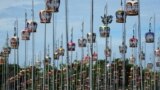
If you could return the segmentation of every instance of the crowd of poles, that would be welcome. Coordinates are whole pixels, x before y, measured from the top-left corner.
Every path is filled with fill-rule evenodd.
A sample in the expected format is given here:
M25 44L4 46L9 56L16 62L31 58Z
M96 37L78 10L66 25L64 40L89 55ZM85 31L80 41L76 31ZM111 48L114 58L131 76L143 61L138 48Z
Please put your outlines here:
M41 54L39 54L38 60L35 60L35 37L36 33L37 25L34 18L34 0L32 0L32 19L30 20L27 19L27 13L25 13L25 29L21 33L22 40L24 40L24 68L20 69L19 64L19 45L18 24L18 20L15 21L14 28L14 36L10 40L10 45L8 44L9 40L8 32L7 35L5 46L0 54L0 65L2 66L1 73L2 71L1 90L127 90L159 90L160 86L159 75L160 73L156 71L156 66L160 68L160 37L158 40L158 49L155 48L156 37L155 32L155 25L156 19L155 15L149 19L149 31L145 35L144 47L141 40L141 17L140 0L121 0L121 9L116 11L116 22L122 24L122 45L119 46L119 51L121 55L120 60L116 61L114 56L112 56L112 39L110 33L110 29L109 25L113 22L112 21L113 16L108 14L108 0L106 0L106 4L104 8L104 16L101 17L103 25L99 29L100 37L105 38L105 47L104 51L105 55L105 60L98 60L98 45L96 41L96 33L94 33L94 0L91 0L90 4L91 8L90 21L90 31L85 39L84 34L84 22L82 22L81 38L78 41L78 45L81 49L81 60L78 60L77 52L75 50L76 45L73 40L73 27L71 30L71 39L69 42L68 7L68 0L65 0L65 35L66 42L65 43L66 49L63 48L64 38L62 33L61 38L59 46L59 39L57 42L56 39L55 19L54 15L59 12L60 0L45 0L45 9L40 11L39 15L40 17L40 21L44 26L44 54L43 60L40 60ZM126 55L127 51L126 36L126 16L137 17L137 23L133 27L133 36L129 41L129 46L131 49L131 57L128 59L133 66L129 68L129 73L126 67ZM152 59L154 63L148 63L146 67L142 66L142 60L146 60L146 43L153 43L153 53L154 55ZM50 47L46 45L47 41L47 24L50 23L52 18L53 30L53 38L52 36L53 44L52 42L53 57L50 56ZM27 41L30 40L30 36L32 33L32 58L31 65L27 67L27 59L28 47ZM13 48L14 56L14 63L13 67L9 66L9 55ZM87 47L87 56L84 55L84 48ZM73 62L73 53L76 53L76 58ZM63 60L64 54L66 58L66 62L64 65ZM136 60L139 60L139 65L135 64ZM43 68L41 65L43 61ZM153 19L153 25L151 24ZM136 28L138 23L138 29ZM153 33L152 30L152 25L153 27ZM138 38L136 37L138 33ZM138 47L138 52L136 51ZM138 58L136 57L138 53ZM51 61L51 57L52 59L52 64ZM60 58L61 62L59 63Z

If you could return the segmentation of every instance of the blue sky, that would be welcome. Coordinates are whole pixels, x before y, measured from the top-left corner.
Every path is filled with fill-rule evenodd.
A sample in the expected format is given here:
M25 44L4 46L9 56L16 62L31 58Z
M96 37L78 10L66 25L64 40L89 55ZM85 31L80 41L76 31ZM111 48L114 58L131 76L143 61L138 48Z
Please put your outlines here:
M4 44L7 30L9 33L10 38L13 34L13 28L14 22L18 17L19 25L19 34L20 36L20 32L24 29L24 13L26 9L28 14L28 19L31 19L31 0L6 0L1 3L0 4L0 34L2 37L0 40L0 47L2 48ZM69 33L70 33L72 26L74 30L74 41L77 45L77 39L81 37L80 31L81 29L81 24L83 20L85 24L85 32L84 30L85 36L90 30L90 0L68 0L69 2ZM160 26L160 22L158 22L160 19L160 12L159 8L160 0L140 0L141 2L141 19L142 41L144 41L144 35L147 31L148 33L148 27L149 19L155 12L156 16L156 38L159 37L160 33L159 34ZM113 16L113 22L110 26L111 30L112 42L112 50L114 54L115 57L120 57L119 50L118 52L118 47L121 43L122 39L121 40L122 34L122 28L121 30L122 25L115 22L115 14L116 10L120 8L120 0L108 0L108 13ZM99 58L104 58L103 50L104 48L105 43L105 39L99 37L99 27L102 25L100 16L103 16L104 12L104 8L106 3L106 0L93 0L95 1L94 6L94 30L97 34L97 38ZM40 22L39 17L39 11L43 9L44 9L44 0L35 0L35 21L37 21L38 25L35 42L36 47L35 51L36 57L41 51L42 55L41 58L43 58L43 50L44 24L39 23ZM60 36L62 33L65 34L65 13L64 0L61 0L60 11L59 9L60 12L55 14L56 37L57 41L59 39L60 41ZM132 28L135 22L136 24L137 22L137 17L127 17L126 30L127 28L127 45L128 45L128 41L132 36ZM52 53L52 22L51 24L47 24L47 46L49 43L50 47L50 56ZM24 61L24 41L20 40L20 45L19 49L20 53L20 64L23 65ZM28 43L28 61L32 59L32 55L31 50L32 49L31 44L31 39ZM153 62L148 60L151 53L148 53L153 50L151 50L147 49L147 62ZM81 50L77 47L76 49L78 53L78 57L80 60L81 56ZM131 57L131 50L128 46L128 49L127 57ZM12 52L9 59L10 62L13 63L13 50ZM153 44L147 44L147 48L152 48ZM75 52L72 57L75 58ZM64 39L64 43L66 42ZM84 50L87 51L87 49Z

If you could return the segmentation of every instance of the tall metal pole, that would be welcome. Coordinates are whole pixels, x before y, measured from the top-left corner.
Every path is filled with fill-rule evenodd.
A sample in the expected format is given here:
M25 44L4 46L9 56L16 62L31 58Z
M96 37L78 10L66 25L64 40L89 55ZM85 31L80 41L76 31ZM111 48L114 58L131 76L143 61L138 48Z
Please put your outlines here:
M9 75L8 70L8 63L9 65L8 57L10 56L5 57L6 59L6 89L8 90L9 88L9 79L8 81L9 76L8 73ZM8 43L8 32L7 32L6 45L7 48L9 48Z
M54 13L52 13L53 16L52 17L53 29L52 33L53 31L53 36L52 34L53 38L52 36L53 41L52 45L53 44L52 50L53 48L53 88L52 89L54 90L55 86L54 88L55 84L54 81L55 83L55 78L54 80L55 76L54 74L55 70L55 62L54 58L55 46L54 47L55 43L55 36L54 32L55 34L54 30L55 32L54 21Z
M32 90L34 90L34 45L35 47L34 42L34 30L32 30ZM32 0L32 20L34 23L34 0Z
M110 72L110 83L109 87L110 85L110 90L112 90L112 75L111 77L112 73L110 68L109 74ZM110 35L110 48L112 51L112 37ZM111 51L110 62L111 64L112 57L112 53Z
M61 71L61 90L63 90L63 69L60 65L61 69L60 67ZM63 46L63 33L61 36L61 49ZM62 58L61 61L61 65L63 65L63 56L60 58Z
M78 80L77 79L78 70L76 70L78 67L77 63L78 65L77 61L78 63L78 53L76 51L76 62L73 64L76 64L76 69L74 69L75 73L74 72L75 76L74 75L75 79L74 78L75 81L73 90L76 90L78 84L77 83Z
M49 62L47 66L48 67L47 76L48 74L47 78L48 82L47 80L48 88L50 90L50 83L49 85L50 81L50 74L49 76L50 68L50 61L47 62ZM49 54L50 56L49 49L49 44L48 47L48 56L47 54L48 58L49 58L50 58ZM48 60L49 60L50 59L48 59Z
M106 54L105 59L105 65L104 63L105 67L105 76L104 74L105 79L104 82L105 80L104 85L105 83L104 89L107 90L107 83L108 85L107 76L107 59L108 59ZM105 10L104 8L105 11L104 11L107 18L108 12L108 0L106 0ZM108 46L108 37L106 37L105 47L107 50ZM106 23L105 26L108 27L108 23Z
M6 57L4 56L5 63L4 64L4 89L6 89L6 83L7 85L6 80L7 80L6 77L6 66L7 62L6 61Z
M113 83L112 88L114 90L115 90L115 83L116 81L115 74L116 71L115 66L116 66L115 57L114 55L116 54L114 52L113 55L111 59L112 60L114 65L113 66L113 72L112 77L113 75L113 82L114 81L115 81L115 82L114 82Z
M46 53L46 24L45 22L45 26L44 37L44 59L45 61ZM44 74L43 79L43 90L45 90L45 86L46 82L45 84L46 79L45 81L46 77L45 78L46 70L46 66L44 61L44 69L43 76Z
M69 62L69 58L68 45L67 46L68 40L68 0L65 0L65 13L66 27L66 59L67 63L66 61L67 65L67 69L66 72L67 76L66 74L67 80L67 85L66 90L69 90L69 66L68 68Z
M3 63L2 66L2 85L1 83L2 87L2 90L4 89L4 64L6 63ZM3 57L3 56L2 55L2 57Z
M93 12L94 8L94 0L91 0L91 15L90 26L90 30L92 35L91 40L92 41L90 45L91 55L91 59L89 61L89 67L90 65L89 70L89 81L90 79L89 86L90 90L94 89L93 88L92 81L92 71L93 57L93 25L94 19L93 21L94 17L94 10Z
M144 50L145 54L146 54L146 44L144 40L143 44L144 42ZM145 55L145 59L144 62L146 68L147 66L146 59L146 55Z
M138 51L138 55L140 55L141 51L141 22L140 18L141 20L140 11L140 0L138 0L138 38L139 42L138 45L139 43L138 47L139 45ZM140 66L140 70L141 84L141 90L143 90L143 86L142 73L142 68L143 70L142 66L142 62L141 57L139 57L140 63L139 62Z
M123 59L123 71L122 69L123 75L123 89L121 90L125 90L125 64L126 54L125 53L122 55ZM123 28L124 26L123 39L124 44L126 41L125 37L126 37L125 24L124 24ZM126 45L125 43L124 45Z
M19 72L19 46L17 49L17 66L18 64L17 70L17 74ZM16 31L17 34L17 38L18 36L18 19L16 22L17 32ZM18 79L17 80L17 90L19 90L19 88L20 84ZM19 76L17 75L18 77L17 78L19 78Z
M2 69L1 67L2 72L2 76L1 79L2 77L1 85L1 89L3 90L3 83L4 79L3 81L4 75L3 76L4 72L3 74L4 70L3 72L4 63L2 63ZM1 55L3 58L2 52Z
M44 30L45 28L44 33L44 65L43 78L43 90L47 89L46 88L45 85L46 87L46 65L45 61L46 57L46 23L45 21L45 25ZM46 8L46 3L45 5L45 10ZM46 12L45 13L46 15ZM46 18L46 17L45 16L45 18Z
M115 85L116 90L118 90L118 82L119 84L118 77L118 72L117 68L118 66L116 61L115 69L116 67L115 71L116 69L116 75L115 73L116 79L116 87ZM115 54L115 56L116 56L116 55Z
M26 71L27 58L27 41L25 39L25 60L24 65ZM25 30L27 27L27 13L25 11ZM24 86L24 90L26 90L26 75L27 77L26 72L24 78L25 85Z
M125 80L125 65L126 53L123 53L122 58L123 56L123 71L122 69L123 73L123 86L122 90L125 90L125 83L126 85ZM125 47L126 45L126 27L125 22L124 22L122 26L123 28L123 40ZM126 3L126 0L124 0L124 5L123 10L126 11L126 5L125 7ZM127 21L126 20L125 16L126 18L126 13L123 17L124 21Z
M70 74L72 78L73 72L73 68L72 66L73 60L72 61L73 58L73 51L71 51L71 55L70 59L71 57L70 62L70 66L71 64L70 70ZM73 42L73 28L72 26L71 33L71 42ZM72 80L71 78L70 86L72 87L70 89L72 90L73 89Z
M15 77L17 72L16 69L17 71L16 64L16 49L14 47L14 76L12 77ZM17 36L17 31L16 33L17 28L16 27L17 21L15 21L14 24L14 36ZM14 89L17 89L16 84L18 85L16 81L16 79L14 79ZM17 64L17 66L18 66L18 65Z
M16 73L16 50L14 48L14 73L13 77L15 77ZM16 80L14 78L14 89L16 89Z
M97 77L98 76L97 89L97 90L101 89L99 88L100 84L100 74L99 70L100 72L100 67L99 63L100 61L98 59L99 55L98 57L98 42L96 42L96 47L97 51L96 49L97 53L97 65L98 63L97 68L98 72L97 75L98 73Z
M26 70L27 65L26 67L27 59L27 41L25 39L25 61L24 66L25 68L24 69ZM24 86L24 90L26 90L27 89L26 84L27 77L26 79L27 76L25 72L24 80L25 84Z
M4 69L5 73L4 78L5 83L4 84L4 89L7 89L7 76L6 69L7 65L6 56L4 55L5 64L4 65Z
M44 67L43 76L43 90L45 90L45 85L46 87L45 83L46 85L46 65L44 61ZM44 36L44 60L46 59L46 23L45 21L45 25Z
M134 55L135 53L134 57L135 55L135 60L133 68L133 89L136 89L137 85L136 84L136 79L135 81L136 77L136 72L135 71L136 63L135 63L137 59L137 48L134 49ZM132 34L136 37L137 37L137 27L136 22L133 27L133 30L135 30L135 33ZM142 49L142 51L143 51L143 50Z
M85 48L81 47L81 60L80 73L81 73L80 76L80 81L81 79L80 84L80 90L84 90L85 89L81 86L83 85L84 87L83 79L82 78L83 74L82 76L83 63L82 64L83 60L84 54L84 49ZM84 38L83 34L84 28L84 22L82 22L82 31L81 29L82 35L82 41Z
M56 77L56 89L58 89L58 73L59 75L58 71L58 67L59 63L57 62L59 62L59 58L58 57L56 64L57 66L56 75L55 79ZM56 51L59 46L59 40L58 38L56 45Z
M156 90L156 59L154 55L153 54L154 65L153 63L154 67L154 76L153 74L154 78L154 90ZM153 31L154 29L154 33L155 35L156 33L155 29L156 25L156 18L154 13L154 19L153 17L154 21L154 26ZM155 41L156 35L154 36L154 40L153 51L154 54L155 46Z
M160 37L158 37L158 48L160 48ZM160 88L160 79L158 79L158 88ZM156 62L160 62L160 57L158 57L158 61ZM160 73L157 74L160 76ZM160 69L159 68L159 70L160 70Z
M108 59L106 55L105 58L105 65L104 63L105 67L105 76L104 74L105 80L105 90L107 90L107 81L108 83L107 78L107 61ZM108 48L108 38L106 36L106 48Z
M44 59L45 61L46 53L46 25L45 23L45 27L44 38ZM46 70L46 66L44 61L44 65L43 78L43 90L45 90L45 81L46 77L45 76L46 72L45 68Z
M126 54L123 54L123 71L122 69L123 73L123 89L121 90L125 90L125 64ZM123 39L123 42L126 42L126 38L125 40L126 35L126 31L124 31ZM125 30L125 24L124 26L124 30ZM126 45L125 43L124 45Z

